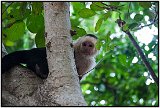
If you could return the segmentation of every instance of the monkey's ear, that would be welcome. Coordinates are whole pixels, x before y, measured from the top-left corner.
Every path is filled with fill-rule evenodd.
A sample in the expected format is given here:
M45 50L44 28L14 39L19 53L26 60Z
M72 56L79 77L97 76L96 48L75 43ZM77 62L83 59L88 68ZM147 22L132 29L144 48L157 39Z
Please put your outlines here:
M71 37L72 36L73 36L77 34L76 30L70 30Z

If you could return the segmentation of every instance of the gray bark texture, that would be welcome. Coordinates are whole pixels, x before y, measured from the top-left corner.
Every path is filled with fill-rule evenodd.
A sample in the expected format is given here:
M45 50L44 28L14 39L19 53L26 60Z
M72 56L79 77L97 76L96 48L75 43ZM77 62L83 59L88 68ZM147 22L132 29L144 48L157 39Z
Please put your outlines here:
M74 57L73 50L70 46L71 41L70 30L71 29L69 13L69 3L65 2L44 2L44 11L45 25L45 29L46 33L45 33L47 53L47 56L49 68L49 74L47 79L43 80L37 77L34 73L27 69L19 66L15 67L8 72L2 75L2 106L85 106L87 105L82 94L79 82L78 75L76 70L76 66L74 61ZM1 50L5 52L2 47L3 50Z

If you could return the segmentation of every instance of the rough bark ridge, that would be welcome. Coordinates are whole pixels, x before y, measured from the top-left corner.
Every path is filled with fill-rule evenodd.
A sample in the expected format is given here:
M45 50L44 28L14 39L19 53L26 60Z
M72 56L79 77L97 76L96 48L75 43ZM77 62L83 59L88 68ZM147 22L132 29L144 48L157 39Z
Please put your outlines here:
M10 73L7 73L2 76L2 105L7 106L9 105L14 106L54 106L78 106L78 105L82 106L86 105L86 103L82 95L79 83L78 75L76 71L76 68L75 63L73 57L73 51L71 47L70 46L71 39L70 34L70 29L71 29L69 17L69 4L66 2L46 2L44 4L45 16L44 14L45 20L45 28L46 34L45 32L47 51L47 57L49 66L49 70L50 70L48 78L46 80L42 80L35 76L33 73L26 69L19 67L13 68Z

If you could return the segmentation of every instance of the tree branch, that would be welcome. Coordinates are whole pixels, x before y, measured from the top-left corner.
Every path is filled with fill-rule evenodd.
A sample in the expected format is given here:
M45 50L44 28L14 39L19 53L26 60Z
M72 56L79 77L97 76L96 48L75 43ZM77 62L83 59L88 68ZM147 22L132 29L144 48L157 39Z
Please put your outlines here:
M122 30L122 31L126 33L133 44L139 54L142 59L142 60L144 63L146 67L150 73L154 81L156 82L157 86L159 85L158 82L158 78L155 74L149 62L148 62L146 57L141 49L131 34L129 30L124 30L123 27L125 24L123 20L122 21L120 17L119 19L117 19L116 23L117 23Z
M129 31L125 31L123 30L128 36L136 49L142 59L142 60L149 71L152 77L156 83L158 87L158 78L155 74L149 62L148 62L146 57L137 43Z
M99 7L107 10L108 11L113 11L120 10L120 6L121 7L125 5L118 6L114 6L106 4L102 2L101 3L105 6L101 6L94 4Z

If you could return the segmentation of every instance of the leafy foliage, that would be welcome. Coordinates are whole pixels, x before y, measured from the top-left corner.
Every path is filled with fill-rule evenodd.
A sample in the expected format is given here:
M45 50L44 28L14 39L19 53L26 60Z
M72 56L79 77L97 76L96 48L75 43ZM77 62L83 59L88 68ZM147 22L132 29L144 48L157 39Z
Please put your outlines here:
M4 30L3 33L7 35L8 40L16 41L17 40L20 38L22 37L20 36L23 36L25 30L25 26L24 22L18 22L14 24L9 28ZM18 34L17 35L17 33L18 33Z
M29 46L35 47L34 46L34 41L33 39L35 36L36 35L36 39L35 43L37 47L43 47L45 46L44 42L45 42L44 34L43 36L42 31L44 31L44 22L43 11L43 7L42 2L2 2L3 9L2 12L2 18L3 22L2 23L2 30L3 28L2 34L3 42L6 46L6 47L9 51L10 52L21 49L27 49L31 48ZM24 45L24 43L28 44L32 44L30 45ZM12 51L11 48L9 48L12 46ZM23 47L19 47L21 46L25 46ZM38 34L38 36L37 36L36 34ZM22 44L19 44L20 42ZM25 35L26 37L24 38ZM28 35L29 33L30 35ZM26 36L27 34L28 36ZM17 45L21 45L19 46ZM9 47L7 46L11 46Z
M103 21L103 19L101 18L97 21L95 29L95 32L97 32L101 25Z
M26 24L29 31L33 33L37 33L39 29L40 30L43 26L44 27L44 20L43 15L37 15L31 14L27 19L27 20ZM43 29L44 29L45 28L43 28Z
M95 12L93 10L86 8L82 9L81 9L78 14L79 14L79 16L83 18L87 18L91 17L95 15Z
M70 17L72 29L76 30L77 34L73 38L74 40L88 33L96 34L99 39L96 48L100 50L99 54L96 59L97 62L101 61L94 70L81 81L81 85L82 91L86 101L89 105L98 106L158 106L158 88L152 79L148 71L143 64L143 63L132 44L128 38L121 30L116 23L117 19L121 19L125 21L124 23L117 23L122 26L124 30L130 30L134 36L140 30L146 27L151 30L157 31L156 33L152 33L153 37L148 44L145 44L145 40L141 42L137 39L140 35L137 36L136 40L139 44L147 57L151 65L157 76L158 76L158 36L157 32L158 22L158 2L71 2L71 15ZM6 47L9 53L16 50L26 49L34 47L34 46L41 47L45 46L44 29L44 23L43 2L2 2L2 40ZM142 38L149 38L145 32ZM147 33L150 31L146 31Z

